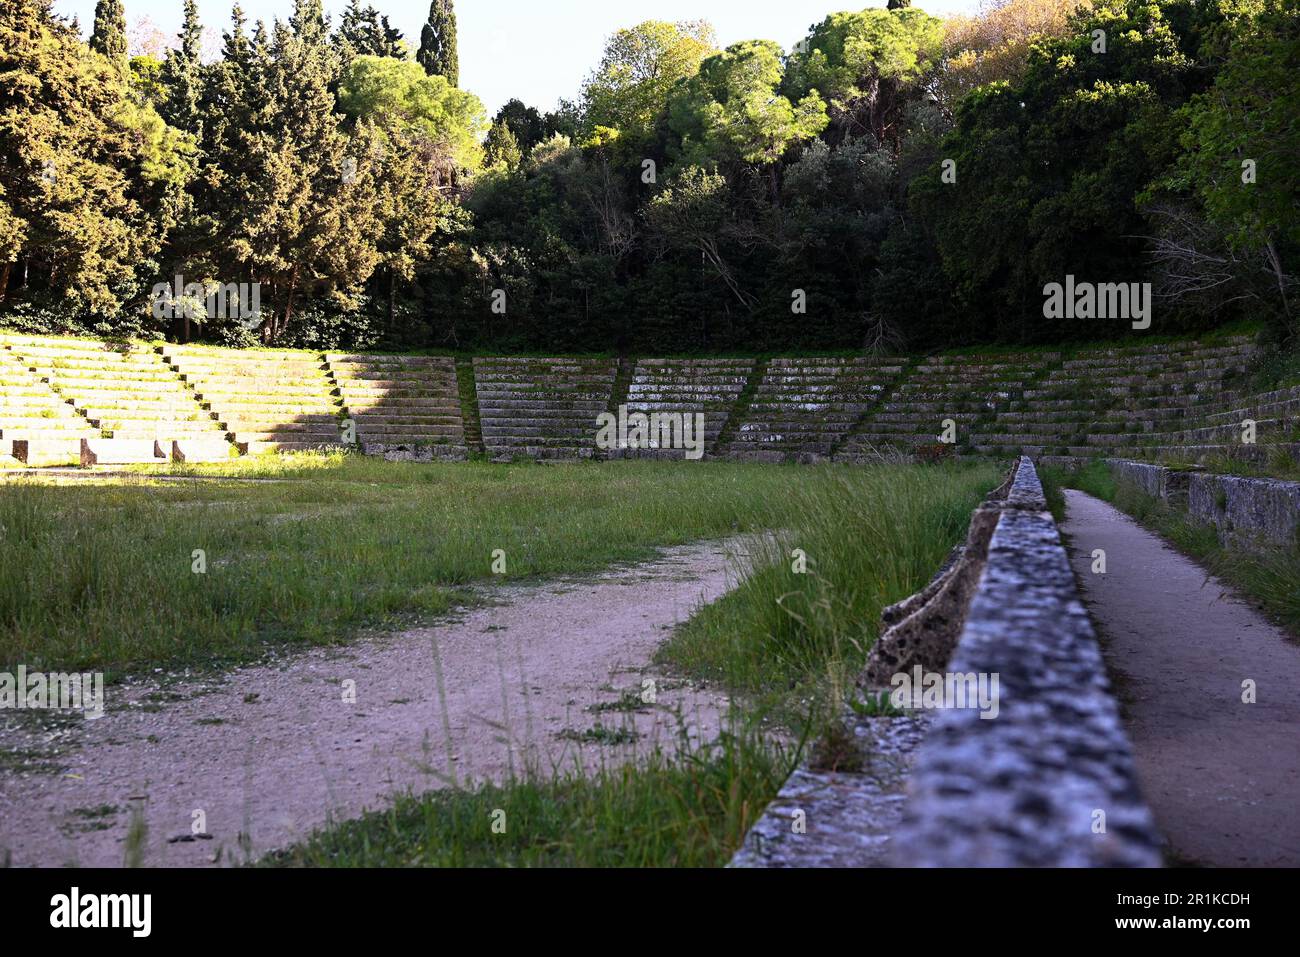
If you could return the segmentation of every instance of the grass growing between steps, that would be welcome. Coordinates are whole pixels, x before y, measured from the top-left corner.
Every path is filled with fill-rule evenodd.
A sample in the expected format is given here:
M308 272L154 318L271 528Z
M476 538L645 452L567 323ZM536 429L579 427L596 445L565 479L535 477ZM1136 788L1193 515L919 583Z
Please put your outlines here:
M1040 473L1053 514L1060 520L1065 512L1061 488L1079 489L1111 504L1166 540L1175 548L1258 604L1264 613L1296 639L1300 641L1300 545L1287 549L1279 547L1259 552L1223 545L1213 527L1195 520L1184 510L1149 496L1127 483L1117 483L1104 463L1095 460L1080 470L1068 470L1058 467L1040 467Z

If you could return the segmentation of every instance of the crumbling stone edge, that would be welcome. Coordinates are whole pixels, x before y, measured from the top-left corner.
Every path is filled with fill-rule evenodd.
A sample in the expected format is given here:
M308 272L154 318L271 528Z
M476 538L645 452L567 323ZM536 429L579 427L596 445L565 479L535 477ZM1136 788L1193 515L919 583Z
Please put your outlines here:
M864 759L861 773L821 772L801 766L747 835L731 866L1130 866L1153 867L1161 864L1161 839L1138 787L1132 752L1108 684L1096 635L1078 594L1073 573L1031 459L1022 456L1009 483L976 510L966 546L922 593L885 611L887 635L911 619L913 627L874 658L862 683L877 688L887 667L883 655L894 655L894 665L998 677L997 716L984 718L975 707L913 712L903 717L858 717L853 728ZM948 660L937 662L947 634L957 634ZM949 618L958 611L962 617L956 629ZM960 601L960 591L969 586L969 601Z

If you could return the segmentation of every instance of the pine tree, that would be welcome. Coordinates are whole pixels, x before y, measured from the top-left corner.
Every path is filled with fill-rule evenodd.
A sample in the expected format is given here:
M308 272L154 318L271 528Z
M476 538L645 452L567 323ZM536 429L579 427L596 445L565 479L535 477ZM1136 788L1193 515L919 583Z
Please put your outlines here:
M98 0L95 10L93 31L89 43L90 48L116 62L126 63L127 55L126 28L124 7L121 0Z
M445 77L452 86L459 86L459 68L456 33L456 19L452 0L433 0L427 22L422 31L420 48L416 59L429 75L437 74Z
M484 142L485 165L489 167L497 167L509 170L517 169L522 160L522 152L517 138L504 119L499 119L491 126Z
M272 305L263 325L263 341L273 341L284 333L304 295L324 293L346 304L373 272L377 261L374 179L365 154L355 150L340 125L333 91L339 62L311 8L320 9L318 0L299 0L291 29L277 22L268 45L263 29L255 35L247 90L248 128L240 131L237 155L231 157L225 185L233 217L227 230L226 255L234 261L234 267L262 284L262 303Z

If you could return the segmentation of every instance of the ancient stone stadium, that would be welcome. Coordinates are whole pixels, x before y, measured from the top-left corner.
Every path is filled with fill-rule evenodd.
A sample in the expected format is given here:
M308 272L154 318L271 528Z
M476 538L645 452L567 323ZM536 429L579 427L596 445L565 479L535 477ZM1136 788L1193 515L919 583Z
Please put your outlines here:
M1088 936L1138 930L1239 931L1287 924L1282 876L1300 860L1300 0L942 0L881 0L846 11L720 0L674 4L323 0L0 0L0 896L16 935L70 930L189 946L212 926L274 946L374 947L380 932L490 931L492 943L531 948L563 918L590 939L671 949L677 908L706 913L727 938L828 935L814 921L864 914L886 947Z

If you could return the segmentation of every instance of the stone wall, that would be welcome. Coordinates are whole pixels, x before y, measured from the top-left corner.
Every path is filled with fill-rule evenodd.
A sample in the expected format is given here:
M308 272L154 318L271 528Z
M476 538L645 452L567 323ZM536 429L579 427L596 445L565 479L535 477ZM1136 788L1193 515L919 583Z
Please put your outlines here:
M1217 529L1222 541L1247 546L1294 546L1300 543L1300 482L1205 473L1121 460L1106 460L1117 481L1132 485L1147 495L1187 509L1192 517Z
M1022 457L1011 482L975 512L967 543L923 592L885 612L887 651L874 655L862 684L878 689L884 682L883 662L953 675L998 676L996 713L967 707L909 712L900 717L850 717L860 765L852 771L799 768L746 837L732 866L1159 866L1160 838L1137 786L1131 750L1108 685L1100 650L1032 462ZM899 627L929 619L939 631L911 657L899 653ZM957 640L947 661L939 661L952 615L959 616ZM975 583L966 603L953 596L974 575Z

